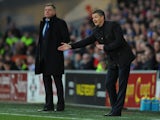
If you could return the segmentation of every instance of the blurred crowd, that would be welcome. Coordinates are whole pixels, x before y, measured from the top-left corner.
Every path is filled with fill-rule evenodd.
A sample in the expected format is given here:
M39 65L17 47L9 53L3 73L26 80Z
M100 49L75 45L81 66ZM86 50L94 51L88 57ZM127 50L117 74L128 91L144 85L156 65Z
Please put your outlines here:
M29 70L33 71L35 68L35 52L36 42L38 39L38 34L35 33L25 32L20 31L16 26L15 23L11 22L6 26L6 30L3 34L3 31L0 36L0 70Z
M132 62L130 70L159 70L160 68L160 4L158 1L154 0L126 0L123 2L124 0L119 0L117 5L115 6L111 4L109 5L105 11L106 16L106 20L112 20L116 21L120 24L124 34L124 36L126 40L131 47L133 51L136 56L136 59ZM66 59L65 64L67 69L87 69L91 70L95 69L97 71L103 71L107 70L107 59L106 61L107 55L102 51L98 50L95 46L96 45L91 45L81 49L74 51L70 51L66 52ZM70 28L72 32L71 33L71 37L72 41L77 41L86 37L93 33L91 32L92 28L92 23L89 15L89 17L85 19L83 24L81 25L79 29L72 27ZM78 35L76 31L80 31Z
M106 20L112 20L116 21L120 24L124 34L125 39L131 47L133 51L137 58L132 62L130 70L160 70L160 3L155 0L135 0L127 1L123 2L122 0L118 0L118 4L116 6L111 4L107 6L105 12L106 16ZM0 70L34 70L35 66L35 48L38 40L38 36L37 32L23 32L18 29L14 23L9 23L5 32L1 32L0 37ZM94 70L98 72L105 71L107 70L107 55L102 51L97 49L94 44L93 44L83 48L73 50L69 50L64 52L65 60L64 64L66 70ZM91 20L90 14L88 14L88 17L83 19L85 20L81 23L79 27L75 27L73 23L68 23L68 26L70 33L71 42L75 42L85 38L92 34L92 30L94 26Z

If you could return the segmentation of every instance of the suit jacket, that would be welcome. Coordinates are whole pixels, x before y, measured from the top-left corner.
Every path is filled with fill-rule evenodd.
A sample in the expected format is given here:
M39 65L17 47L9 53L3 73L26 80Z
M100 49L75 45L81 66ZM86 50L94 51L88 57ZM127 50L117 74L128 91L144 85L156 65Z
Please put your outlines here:
M97 26L94 30L93 28L93 34L87 38L78 42L71 44L71 45L73 49L83 47L90 44L95 43L93 42L97 41L101 44L104 44L104 50L106 53L108 58L109 64L110 65L114 63L120 66L122 66L126 64L130 64L135 58L134 54L133 54L131 49L130 47L125 40L123 36L123 33L119 24L113 21L105 21L103 25L103 33L101 33L100 34L99 29Z
M49 28L44 38L42 35L43 28L45 24L45 18L42 19L44 20L40 22L40 28L39 39L36 51L36 56L35 73L38 74L42 73L55 75L58 74L63 74L64 72L64 59L63 52L57 50L58 46L60 46L62 41L63 42L67 43L70 41L68 29L65 21L54 16L54 17L51 18L49 22Z

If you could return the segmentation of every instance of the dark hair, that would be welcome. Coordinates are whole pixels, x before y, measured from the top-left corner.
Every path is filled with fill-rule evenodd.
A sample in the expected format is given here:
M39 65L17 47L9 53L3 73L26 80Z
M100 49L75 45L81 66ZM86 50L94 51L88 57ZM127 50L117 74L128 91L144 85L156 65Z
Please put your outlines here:
M45 6L50 6L54 9L56 9L55 5L52 3L46 3Z
M98 13L97 14L104 17L105 20L105 14L103 10L99 9L95 10L92 14Z

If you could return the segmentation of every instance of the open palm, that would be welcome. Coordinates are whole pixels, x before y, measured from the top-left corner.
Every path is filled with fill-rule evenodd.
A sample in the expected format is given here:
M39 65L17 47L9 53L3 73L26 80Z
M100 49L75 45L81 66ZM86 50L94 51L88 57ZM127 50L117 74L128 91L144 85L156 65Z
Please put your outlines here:
M58 47L58 50L63 51L67 50L71 48L71 45L70 45L66 43L61 43L62 45Z

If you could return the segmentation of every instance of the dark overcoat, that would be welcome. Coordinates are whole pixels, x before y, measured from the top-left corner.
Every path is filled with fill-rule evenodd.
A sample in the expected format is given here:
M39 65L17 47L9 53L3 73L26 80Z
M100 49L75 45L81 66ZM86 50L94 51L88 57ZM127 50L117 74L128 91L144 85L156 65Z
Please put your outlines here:
M129 45L127 43L123 36L123 34L120 26L117 22L111 21L105 21L103 25L103 26L102 34L98 27L97 27L93 30L93 34L87 38L78 42L71 44L72 48L73 49L83 47L90 44L95 43L93 42L97 41L101 44L104 44L104 50L106 53L108 58L109 64L111 64L113 63L118 65L121 66L128 64L130 64L135 58L134 54L133 54L131 49Z
M49 28L44 38L42 35L43 28L45 24L45 18L42 19L44 20L40 22L40 28L39 39L36 50L36 54L35 69L35 74L39 74L42 73L46 74L51 75L63 74L64 72L64 56L62 51L57 50L57 48L61 45L61 41L62 42L68 43L70 41L69 34L66 22L63 20L55 16L51 18L49 22Z

